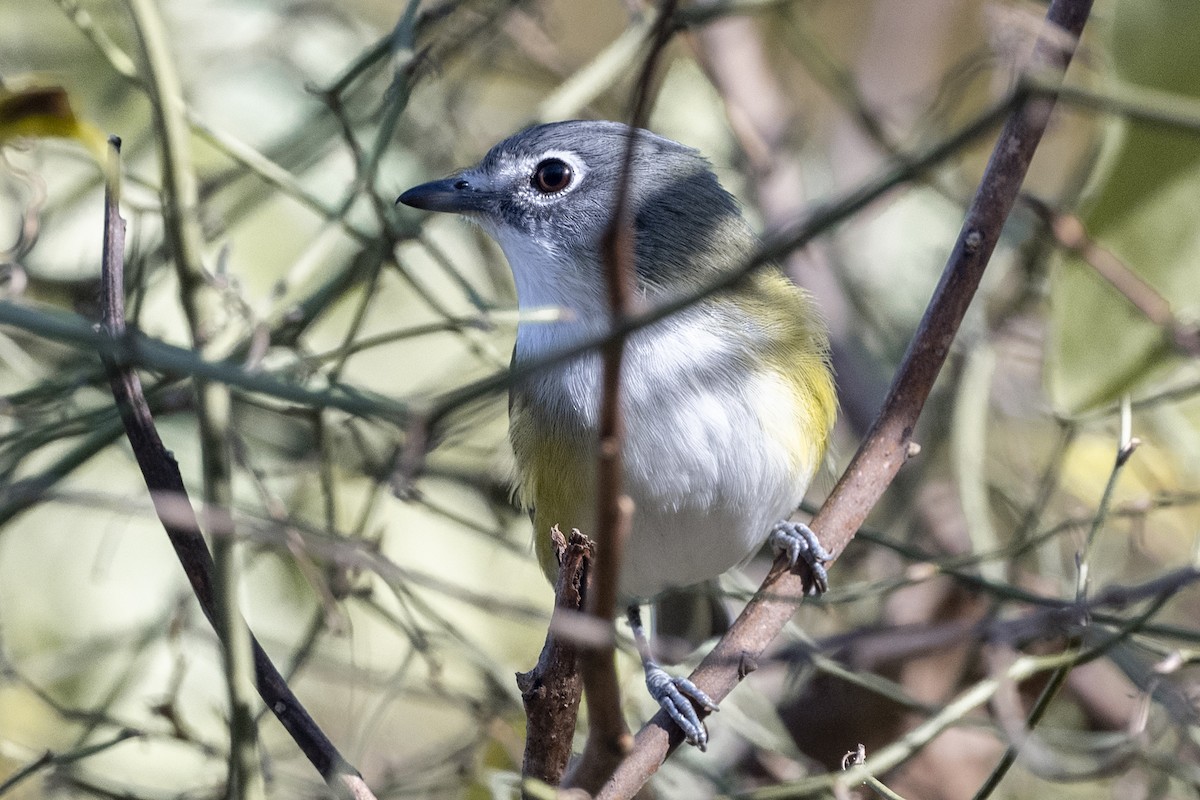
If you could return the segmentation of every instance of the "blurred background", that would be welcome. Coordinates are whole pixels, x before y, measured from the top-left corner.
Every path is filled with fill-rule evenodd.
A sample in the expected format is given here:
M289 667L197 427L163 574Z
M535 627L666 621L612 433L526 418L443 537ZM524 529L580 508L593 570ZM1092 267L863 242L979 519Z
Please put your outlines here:
M219 299L211 354L295 384L365 398L360 414L235 389L231 431L244 615L304 702L379 797L510 798L519 776L524 717L512 673L535 664L553 596L532 559L530 522L512 502L503 391L458 408L414 480L395 476L399 455L422 455L404 416L506 367L517 320L512 282L499 250L464 222L392 206L399 191L476 161L494 142L537 120L626 117L652 14L640 0L447 0L443 2L0 0L0 78L5 92L61 86L78 119L123 139L130 322L152 338L192 346L164 227L161 142L142 42L164 46L183 86L183 110L207 291ZM847 750L898 748L903 764L880 778L907 798L969 798L979 791L1054 672L1011 683L1019 658L1106 647L1070 671L995 797L1194 797L1200 780L1196 700L1200 597L1191 587L1200 524L1199 193L1200 2L1098 0L1068 78L1095 99L1060 107L916 436L921 447L833 571L831 592L804 608L761 668L721 705L709 752L679 751L654 782L660 797L820 795ZM154 514L95 354L6 325L0 344L0 797L224 797L229 742L221 653ZM651 129L702 150L760 230L777 230L894 168L899 156L936 144L1009 95L1024 72L1045 8L1043 3L964 0L732 0L682 3L680 30L655 77ZM817 506L871 422L944 264L991 146L993 131L841 223L782 266L816 295L833 332L842 412L828 474L810 493ZM69 138L21 138L13 119L0 118L0 292L7 304L97 320L103 181L87 149ZM148 370L143 376L160 431L198 499L202 476L194 396L188 378ZM258 724L268 791L274 797L325 797L324 784L269 713ZM650 717L640 671L628 648L619 663L630 724ZM1086 615L1055 610L1077 598L1079 563L1087 566L1092 597L1111 585L1129 590ZM764 557L722 584L735 611L767 568ZM1132 121L1117 112L1130 99L1178 126ZM928 742L900 739L941 712L949 716ZM1122 408L1137 448L1118 471ZM972 704L949 703L990 678L999 682ZM166 26L147 30L145 7Z

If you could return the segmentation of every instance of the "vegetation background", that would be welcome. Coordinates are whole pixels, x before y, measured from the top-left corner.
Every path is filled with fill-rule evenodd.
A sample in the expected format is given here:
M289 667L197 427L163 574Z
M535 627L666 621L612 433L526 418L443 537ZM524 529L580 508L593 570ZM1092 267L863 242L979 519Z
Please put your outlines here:
M492 143L536 120L625 117L651 14L638 0L380 2L0 0L0 80L10 93L35 84L64 86L77 117L124 139L131 321L149 336L190 347L179 282L165 238L160 142L142 50L146 7L166 22L160 38L182 80L199 205L187 212L202 234L207 286L220 300L209 357L232 357L249 369L365 403L359 412L234 389L231 436L244 615L320 723L380 797L511 797L518 779L524 719L512 673L533 666L545 632L552 594L531 558L529 520L510 503L503 394L461 408L415 484L395 487L395 462L409 431L404 414L506 366L516 320L511 280L499 251L463 222L392 207L400 190L476 160ZM969 798L981 788L1051 672L1013 686L1003 679L1022 654L1071 654L1117 629L1124 636L1097 659L1074 666L996 796L1188 797L1200 786L1196 667L1200 501L1200 375L1194 323L1200 318L1200 131L1199 2L1099 0L1067 81L1096 95L1058 111L1025 186L1052 214L1019 204L916 437L922 447L833 572L834 589L803 610L771 659L721 706L709 753L677 752L655 782L661 797L774 797L829 792L824 774L859 744L909 755L884 781L909 798ZM224 795L230 741L220 651L154 515L95 354L7 324L0 341L0 797L208 797ZM656 81L651 128L702 150L760 228L775 229L891 168L898 155L937 142L1014 90L1045 11L1038 3L962 0L733 0L683 5L693 23L671 43ZM843 412L824 493L868 426L940 272L992 142L986 137L843 223L783 266L817 294L834 334ZM85 149L72 140L15 138L0 118L0 304L97 319L102 177ZM161 432L193 487L202 484L195 402L187 377L150 369L144 376ZM275 797L321 796L324 784L268 713L259 723L266 788ZM624 698L635 726L651 714L634 657L621 658ZM1131 590L1084 613L1074 609L1084 564L1093 598L1107 585ZM766 569L757 561L722 585L735 609ZM1118 470L1122 400L1137 449ZM1178 123L1135 122L1121 112L1132 101ZM900 738L942 713L946 722L928 742ZM1091 249L1063 245L1080 221Z

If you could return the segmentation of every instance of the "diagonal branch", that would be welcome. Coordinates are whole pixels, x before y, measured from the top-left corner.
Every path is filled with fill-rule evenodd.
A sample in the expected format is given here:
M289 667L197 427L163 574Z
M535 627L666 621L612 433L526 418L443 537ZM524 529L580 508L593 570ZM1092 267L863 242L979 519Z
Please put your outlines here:
M1039 96L1021 105L1010 117L1000 135L942 277L892 385L880 415L812 525L830 552L840 554L913 450L912 434L919 416L1014 203L1056 100L1051 96ZM758 592L728 632L690 678L717 701L725 697L744 676L747 664L754 665L806 596L803 576L786 572L778 562ZM680 742L681 734L662 712L637 735L634 750L597 797L626 798L634 795ZM1047 26L1035 49L1033 67L1064 73L1091 9L1091 0L1054 0L1047 13Z
M214 563L203 537L175 459L159 437L137 373L128 363L120 363L103 350L101 354L126 433L159 517L206 617L219 631L216 593L213 580ZM343 757L300 702L256 639L250 638L258 693L329 785L362 800L375 798L354 768ZM105 220L102 265L102 327L105 334L118 340L125 334L124 295L124 248L125 220L119 215L117 186L108 185L105 195ZM112 139L114 161L119 157L119 139ZM119 175L119 167L112 170L112 175Z

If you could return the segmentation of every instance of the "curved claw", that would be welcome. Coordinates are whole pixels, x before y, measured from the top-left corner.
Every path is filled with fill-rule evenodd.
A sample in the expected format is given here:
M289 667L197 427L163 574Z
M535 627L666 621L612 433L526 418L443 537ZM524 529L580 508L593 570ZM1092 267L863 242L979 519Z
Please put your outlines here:
M649 693L670 716L683 732L688 743L698 747L702 752L706 749L708 738L707 730L697 712L696 705L709 712L719 711L718 706L709 696L688 679L680 677L673 677L656 665L646 669L646 683Z
M776 553L786 553L792 569L802 560L809 569L812 580L809 595L818 596L827 591L829 585L827 569L823 566L832 559L831 554L823 548L813 531L805 524L785 520L776 524L770 534L768 540Z

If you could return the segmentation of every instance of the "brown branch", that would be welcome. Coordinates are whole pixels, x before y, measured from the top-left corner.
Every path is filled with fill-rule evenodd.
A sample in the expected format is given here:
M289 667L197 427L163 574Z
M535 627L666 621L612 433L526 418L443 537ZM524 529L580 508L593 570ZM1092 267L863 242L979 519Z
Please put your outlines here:
M203 537L175 458L161 443L138 376L132 367L111 357L114 351L100 352L118 410L156 511L206 617L217 631L217 599L213 585L214 562ZM258 694L330 786L361 800L375 798L355 768L346 761L297 698L256 639L251 638ZM119 213L119 186L115 185L120 169L116 165L105 193L104 240L102 258L102 331L118 343L127 337L124 308L124 250L125 222ZM118 164L120 139L111 137L111 159Z
M1054 97L1044 96L1027 101L1012 114L1001 133L936 291L901 365L878 419L811 526L822 535L823 545L836 556L840 554L910 454L916 422L999 237L1054 106ZM762 586L728 632L690 678L718 702L743 678L742 664L758 662L772 640L794 614L805 595L804 577L786 571L778 561ZM681 740L681 734L662 711L636 737L634 750L598 795L602 798L628 798L638 791ZM1053 0L1046 17L1054 35L1043 33L1034 52L1034 67L1064 72L1091 8L1091 0Z
M1048 224L1057 242L1077 255L1152 323L1160 327L1169 341L1178 351L1192 357L1200 357L1200 328L1182 322L1173 312L1168 300L1111 251L1095 243L1089 236L1081 219L1075 215L1058 212L1039 200L1026 197L1028 203Z
M624 544L632 523L633 505L622 486L624 426L620 404L620 385L625 336L617 333L602 347L603 371L602 375L596 496L597 516L595 534L597 545L596 573L587 601L588 614L610 626L617 612L619 573ZM610 223L601 244L613 328L617 330L633 311L635 256L629 201L632 166L639 135L648 113L651 82L660 57L674 31L673 20L676 0L661 0L650 38L650 47L634 90L633 109ZM618 682L614 664L615 638L611 637L603 647L583 649L581 665L588 712L589 728L583 754L564 785L595 792L603 785L628 752L632 741L621 710Z
M562 627L552 620L539 660L534 669L516 676L527 716L527 732L522 770L522 777L535 779L551 785L558 785L569 761L583 685L579 670L579 645L557 630ZM591 541L575 530L568 541L556 526L551 532L559 567L555 590L555 615L559 620L566 617L560 612L583 613L595 549Z

